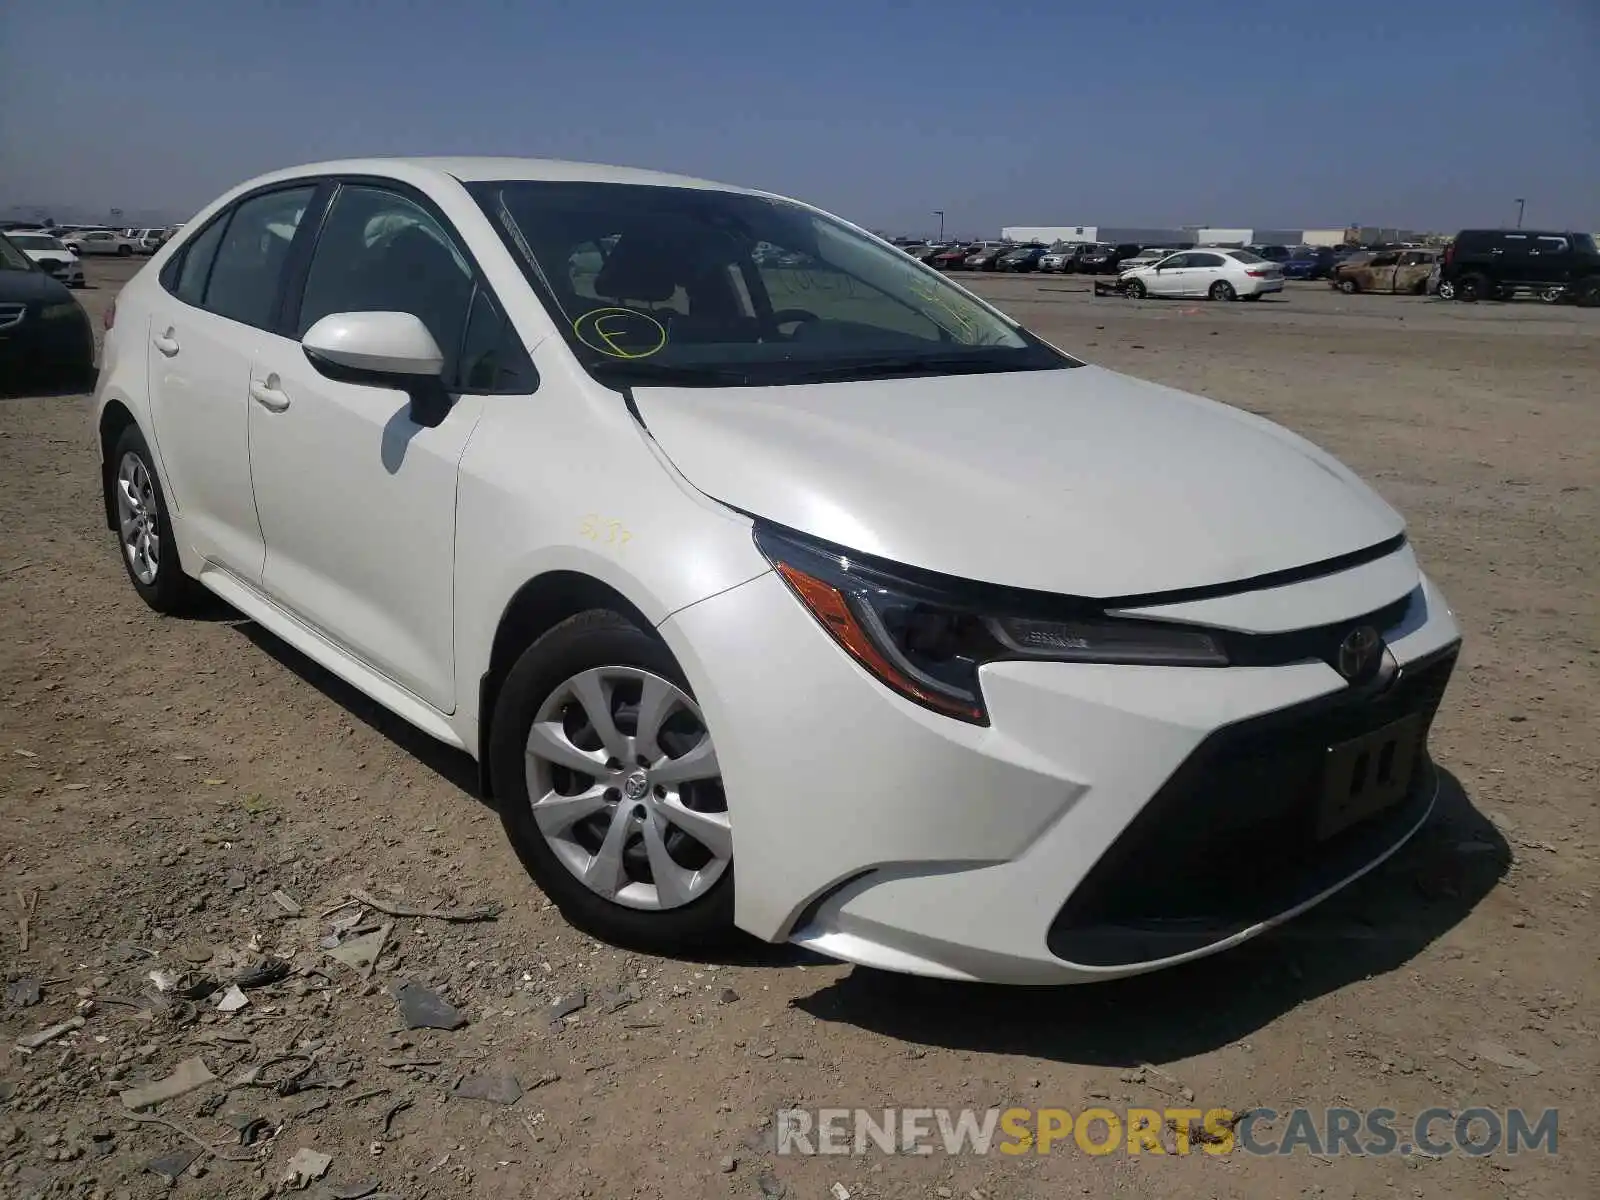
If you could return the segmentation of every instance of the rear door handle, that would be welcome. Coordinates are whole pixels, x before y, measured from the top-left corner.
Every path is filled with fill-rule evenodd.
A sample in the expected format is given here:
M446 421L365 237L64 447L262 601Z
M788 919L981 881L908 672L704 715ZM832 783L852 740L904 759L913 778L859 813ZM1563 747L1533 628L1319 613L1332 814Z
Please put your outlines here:
M278 387L279 382L278 375L268 375L267 381L252 380L249 389L251 398L268 410L274 412L284 412L290 405L290 397Z
M159 352L170 358L177 355L180 349L179 343L172 335L173 331L169 329L165 334L158 334L153 337L153 343Z

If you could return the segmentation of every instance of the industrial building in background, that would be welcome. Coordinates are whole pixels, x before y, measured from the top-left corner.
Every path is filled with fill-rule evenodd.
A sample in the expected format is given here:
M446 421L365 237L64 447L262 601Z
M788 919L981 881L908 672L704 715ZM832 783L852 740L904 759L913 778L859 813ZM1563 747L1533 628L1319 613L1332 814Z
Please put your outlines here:
M1304 245L1313 246L1368 245L1420 241L1425 237L1411 230L1376 227L1351 227L1314 229L1226 228L1203 226L1160 228L1052 225L1048 226L1009 226L1002 229L1002 239L1018 242L1090 242L1174 247L1197 245L1235 246L1256 245Z

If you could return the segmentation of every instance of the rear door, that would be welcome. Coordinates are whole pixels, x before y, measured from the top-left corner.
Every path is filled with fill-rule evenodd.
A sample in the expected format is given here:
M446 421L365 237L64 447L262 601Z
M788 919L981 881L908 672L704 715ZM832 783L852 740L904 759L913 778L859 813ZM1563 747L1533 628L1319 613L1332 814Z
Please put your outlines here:
M1225 280L1228 274L1226 267L1228 261L1220 254L1205 252L1193 252L1186 256L1190 264L1185 272L1185 290L1182 294L1195 297L1208 295L1211 286L1218 280Z
M1540 286L1567 285L1572 281L1574 253L1569 239L1565 236L1541 235L1532 239L1528 276Z
M1400 255L1393 277L1393 291L1405 293L1422 293L1426 288L1427 282L1433 266L1434 256L1423 251L1407 251Z
M251 362L277 301L290 239L314 189L300 185L253 195L224 211L195 236L163 270L151 304L146 367L153 429L173 507L182 514L184 532L197 555L254 583L260 580L264 548L251 489L246 405Z

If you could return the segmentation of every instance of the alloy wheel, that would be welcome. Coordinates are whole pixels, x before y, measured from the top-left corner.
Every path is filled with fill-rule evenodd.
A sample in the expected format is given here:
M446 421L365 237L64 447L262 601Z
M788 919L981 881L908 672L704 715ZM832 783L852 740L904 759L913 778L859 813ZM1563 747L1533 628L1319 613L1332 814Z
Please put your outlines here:
M122 545L131 571L140 583L150 587L156 580L160 563L160 520L159 505L149 470L139 455L129 452L124 455L119 463L115 498Z
M654 910L678 909L705 894L731 866L731 830L716 752L698 706L686 692L664 677L633 666L607 666L579 672L562 683L543 702L528 733L525 754L528 797L534 820L552 852L579 881L601 897L627 908Z

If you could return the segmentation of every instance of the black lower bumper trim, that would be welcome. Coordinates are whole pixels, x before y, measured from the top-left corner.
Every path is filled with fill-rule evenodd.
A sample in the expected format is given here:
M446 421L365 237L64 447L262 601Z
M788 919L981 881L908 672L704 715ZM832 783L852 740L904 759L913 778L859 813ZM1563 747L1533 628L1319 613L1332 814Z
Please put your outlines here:
M1426 754L1426 737L1460 649L1457 643L1408 666L1381 693L1356 688L1232 725L1212 733L1168 780L1095 865L1052 922L1046 945L1060 959L1086 966L1116 966L1155 961L1199 950L1303 905L1369 866L1398 845L1428 813L1436 791L1436 774ZM1330 837L1318 837L1317 814L1328 747L1378 731L1412 715L1420 718L1418 753L1405 796Z

